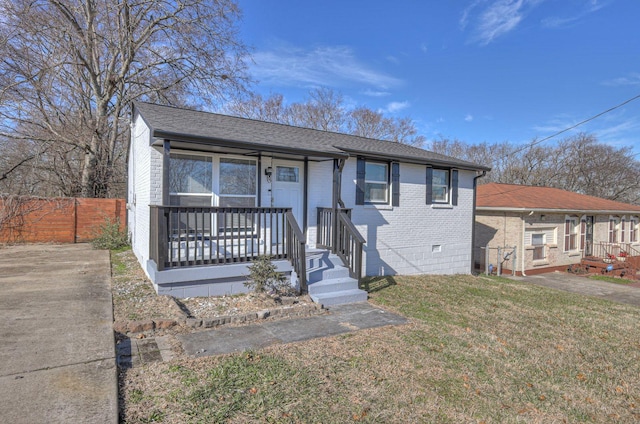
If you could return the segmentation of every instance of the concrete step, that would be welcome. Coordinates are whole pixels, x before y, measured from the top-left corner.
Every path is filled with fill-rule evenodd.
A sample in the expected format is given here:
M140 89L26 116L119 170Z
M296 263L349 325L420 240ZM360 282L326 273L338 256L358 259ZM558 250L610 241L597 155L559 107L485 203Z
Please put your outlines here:
M345 278L350 278L349 269L343 266L332 268L318 269L307 271L307 280L309 284L311 284L325 280Z
M358 289L358 281L352 278L348 277L327 279L310 283L308 285L308 293L311 295L328 293L347 290Z
M349 270L343 264L341 259L336 255L332 254L328 251L316 251L307 255L307 278L308 284L328 279L345 278L349 278Z
M323 293L310 296L314 302L327 306L331 306L352 303L363 302L367 301L367 292L359 289L352 289L350 290L345 290L329 293Z

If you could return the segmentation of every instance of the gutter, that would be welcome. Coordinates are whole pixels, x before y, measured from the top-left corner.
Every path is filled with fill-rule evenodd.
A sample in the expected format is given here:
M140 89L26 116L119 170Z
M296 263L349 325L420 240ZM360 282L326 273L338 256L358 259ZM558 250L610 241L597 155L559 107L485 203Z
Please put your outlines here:
M476 216L476 211L477 189L477 180L481 178L486 176L487 171L483 169L481 174L477 175L473 178L473 198L472 221L471 244L471 256L470 273L473 274L474 268L474 252L475 238Z

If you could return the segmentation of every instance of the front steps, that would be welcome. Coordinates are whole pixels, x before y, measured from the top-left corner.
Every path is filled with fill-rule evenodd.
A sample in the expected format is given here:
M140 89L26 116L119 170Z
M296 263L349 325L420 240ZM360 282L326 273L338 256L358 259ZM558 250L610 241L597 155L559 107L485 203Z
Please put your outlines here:
M328 306L360 302L365 302L367 299L367 292L358 288L358 281L350 277L348 268L344 266L340 258L326 250L311 250L306 253L307 259L307 275L308 293L314 302Z

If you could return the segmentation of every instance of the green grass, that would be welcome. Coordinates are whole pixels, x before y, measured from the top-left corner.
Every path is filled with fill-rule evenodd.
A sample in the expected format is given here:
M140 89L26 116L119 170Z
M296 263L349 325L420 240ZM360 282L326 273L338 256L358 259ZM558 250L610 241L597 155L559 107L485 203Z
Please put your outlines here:
M154 365L126 376L125 393L142 390L146 396L136 404L124 404L126 422L142 422L163 405L162 420L170 422L378 422L391 423L420 422L515 422L640 422L640 310L633 307L556 291L499 278L463 276L420 276L365 280L371 290L371 301L411 319L406 325L361 331L235 355L178 361ZM166 379L153 394L144 384L154 375Z
M627 285L633 283L633 281L627 279L601 275L593 275L589 277L591 279L603 281L610 282L618 284Z

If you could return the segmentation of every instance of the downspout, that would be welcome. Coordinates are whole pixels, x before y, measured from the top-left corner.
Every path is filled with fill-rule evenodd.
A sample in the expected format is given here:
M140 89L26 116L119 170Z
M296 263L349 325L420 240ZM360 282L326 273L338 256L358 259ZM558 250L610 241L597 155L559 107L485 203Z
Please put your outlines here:
M473 179L473 198L472 221L471 246L471 258L472 258L470 266L470 273L473 274L474 270L474 252L475 238L476 216L477 189L477 180L487 175L487 170L483 170L481 175L476 175Z
M525 238L526 226L526 222L524 214L523 213L522 220L522 232L521 236L522 246L522 255L521 253L522 261L522 276L526 277L527 276L525 270Z

